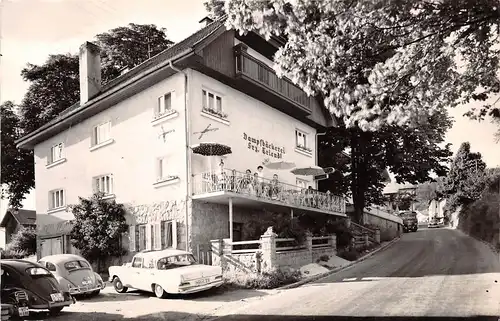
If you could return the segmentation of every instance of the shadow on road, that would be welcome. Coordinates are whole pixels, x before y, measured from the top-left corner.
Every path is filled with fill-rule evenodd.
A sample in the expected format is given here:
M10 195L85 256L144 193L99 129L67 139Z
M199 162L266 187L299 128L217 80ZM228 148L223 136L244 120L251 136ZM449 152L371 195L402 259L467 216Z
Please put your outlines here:
M244 314L230 315L217 318L205 315L177 312L168 312L154 313L133 318L126 318L120 315L103 313L72 313L68 312L52 318L49 320L86 321L123 321L127 320L134 321L198 321L202 320L207 321L260 321L264 320L269 321L360 321L457 321L475 320L480 321L498 321L498 317L490 316L454 317L431 317L427 316L423 317L398 316L384 317L362 317L340 316L316 316L312 315L308 316L284 315L248 315ZM33 320L47 320L45 319L30 319Z

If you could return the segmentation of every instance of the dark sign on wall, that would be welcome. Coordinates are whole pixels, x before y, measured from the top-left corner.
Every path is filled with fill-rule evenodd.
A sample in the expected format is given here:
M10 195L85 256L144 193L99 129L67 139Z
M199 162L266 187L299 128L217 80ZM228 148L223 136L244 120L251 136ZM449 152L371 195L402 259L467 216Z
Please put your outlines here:
M272 143L269 143L269 141L248 136L246 133L243 133L243 137L247 144L248 149L255 151L257 153L261 153L268 156L278 159L282 159L285 152L285 148L277 146Z

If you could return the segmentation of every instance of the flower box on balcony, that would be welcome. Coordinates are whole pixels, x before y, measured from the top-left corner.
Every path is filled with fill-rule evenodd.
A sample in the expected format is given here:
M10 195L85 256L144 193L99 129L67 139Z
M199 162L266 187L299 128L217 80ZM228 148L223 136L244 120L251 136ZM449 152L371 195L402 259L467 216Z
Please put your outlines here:
M228 115L225 113L221 112L208 108L203 108L202 111L211 115L226 120Z
M295 149L296 149L297 152L302 153L307 155L311 155L312 153L312 149L304 146L302 145L297 145Z

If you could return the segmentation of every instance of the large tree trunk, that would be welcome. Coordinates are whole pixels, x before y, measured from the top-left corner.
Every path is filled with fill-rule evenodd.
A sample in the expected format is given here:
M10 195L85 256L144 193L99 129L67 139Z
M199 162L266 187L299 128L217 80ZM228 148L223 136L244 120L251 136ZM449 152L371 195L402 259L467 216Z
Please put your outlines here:
M353 130L351 137L351 173L352 177L351 184L351 188L354 210L354 221L359 224L363 224L363 216L365 204L365 198L366 184L363 173L364 173L366 166L364 158L363 147L364 143L361 130Z

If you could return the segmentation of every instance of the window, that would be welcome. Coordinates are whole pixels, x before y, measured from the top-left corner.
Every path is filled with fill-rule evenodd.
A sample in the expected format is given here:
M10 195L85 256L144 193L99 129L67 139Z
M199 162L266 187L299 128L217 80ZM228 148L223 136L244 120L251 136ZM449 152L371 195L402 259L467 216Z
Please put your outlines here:
M160 117L171 112L172 108L172 93L167 93L162 96L158 97L157 107L155 113L155 118Z
M146 245L147 241L146 236L146 224L136 225L136 235L135 240L136 248L139 252L140 251L146 250Z
M89 264L83 261L72 261L64 263L64 267L66 268L66 270L70 271L80 269L88 269L90 268Z
M300 188L301 189L307 189L308 187L308 181L301 179L296 179L296 186Z
M107 141L110 140L110 134L111 122L107 122L98 125L93 128L92 146L93 145L98 145Z
M142 257L135 257L132 263L132 267L139 268L141 268L142 267L143 259Z
M225 118L225 117L223 113L222 101L222 97L206 90L202 90L202 104L203 110L217 114L220 116Z
M60 189L61 190L55 190L50 192L49 194L50 200L49 205L49 209L55 209L63 207L65 204L64 194L64 190Z
M50 271L56 271L56 266L53 264L49 262L46 263L46 268Z
M110 174L101 176L94 178L94 183L93 181L94 187L94 192L101 192L107 195L113 194L113 176Z
M166 158L167 157L163 157L158 159L157 177L157 181L161 181L165 180L169 178L168 169L168 162Z
M176 232L174 228L174 221L165 221L161 222L161 233L160 231L161 239L161 249L174 247L174 233Z
M63 143L60 143L53 146L52 146L51 150L51 154L50 158L49 163L53 163L63 158Z
M296 147L302 148L304 149L308 148L307 139L307 134L299 130L297 130L295 131L296 141Z

